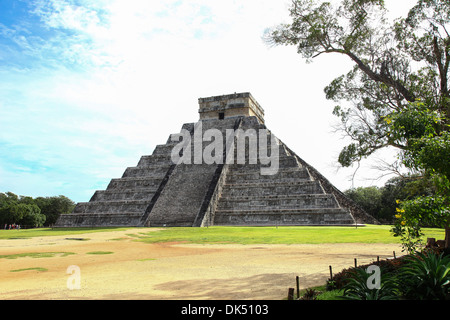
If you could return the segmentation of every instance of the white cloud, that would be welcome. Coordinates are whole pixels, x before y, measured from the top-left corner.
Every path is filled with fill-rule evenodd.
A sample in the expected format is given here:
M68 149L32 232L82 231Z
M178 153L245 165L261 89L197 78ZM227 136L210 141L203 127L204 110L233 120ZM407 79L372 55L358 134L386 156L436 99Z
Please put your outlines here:
M45 35L21 33L24 38L15 39L38 59L28 72L10 69L1 82L0 93L8 98L0 103L0 125L7 125L10 131L0 133L0 138L16 146L27 145L33 154L32 160L57 171L65 167L65 174L53 175L49 181L62 181L61 185L52 182L49 193L64 185L67 195L77 201L89 201L90 194L85 191L80 195L77 190L90 190L95 187L104 188L111 178L121 176L126 167L135 165L141 155L150 154L155 145L165 143L170 134L179 131L183 123L198 121L197 98L234 92L250 91L265 109L267 126L301 157L318 169L342 190L352 186L347 180L349 170L341 170L337 175L332 165L344 142L331 132L330 125L336 120L332 115L333 103L324 99L323 89L332 79L348 70L351 64L341 57L321 57L311 64L305 64L293 47L268 48L261 40L264 29L289 20L287 7L290 1L270 0L223 1L219 0L164 1L132 0L99 1L35 0L35 13L52 32L45 41L36 39ZM9 184L13 180L32 185L45 182L46 173L40 172L34 179L27 175L5 175ZM0 25L0 34L17 35L14 31ZM22 121L20 126L14 127L14 121ZM17 156L28 159L29 155L24 153ZM51 59L52 70L45 64Z

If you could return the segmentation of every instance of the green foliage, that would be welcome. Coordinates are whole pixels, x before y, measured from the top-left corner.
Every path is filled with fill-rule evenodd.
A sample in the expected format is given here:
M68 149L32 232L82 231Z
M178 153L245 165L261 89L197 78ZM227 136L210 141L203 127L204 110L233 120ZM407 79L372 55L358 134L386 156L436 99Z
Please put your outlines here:
M449 298L450 280L450 256L445 256L430 252L428 253L421 253L408 257L408 261L403 268L399 276L399 288L402 295L408 299L425 300L443 300Z
M407 144L408 148L402 153L402 160L406 167L419 171L422 170L431 170L434 174L450 177L450 140L449 125L445 123L447 119L439 111L430 109L426 104L420 101L416 101L407 105L403 110L392 113L384 119L387 124L389 140L393 143L400 144Z
M435 195L436 196L418 197L412 200L398 203L400 208L397 208L396 221L394 226L391 230L396 237L400 237L402 242L403 247L408 253L412 253L418 250L422 245L423 234L422 229L423 225L435 226L438 227L445 228L449 225L450 209L448 205L448 198Z
M29 229L13 230L3 231L3 229L0 229L0 239L6 239L29 238L37 237L56 236L60 236L75 235L96 232L120 231L124 230L128 230L130 228L112 227L105 227L101 228L43 228ZM437 235L432 235L435 237Z
M395 278L388 273L381 270L380 275L380 284L379 288L375 288L368 285L372 283L370 277L373 275L365 269L361 268L355 268L344 286L343 295L346 298L352 300L396 300L398 296L397 291L397 286Z
M180 241L178 242L201 243L218 243L257 244L295 244L308 243L312 244L329 243L399 243L399 240L391 236L390 231L390 226L374 225L368 225L364 227L331 227L325 226L313 227L309 226L277 227L234 227L214 226L207 228L195 228L187 227L167 228L149 231L137 240L150 243ZM443 236L443 230L435 229L424 229L426 236L438 238Z
M335 276L338 280L337 283L342 283L337 287L343 289L343 297L347 299L358 300L395 300L399 299L428 300L446 300L450 298L449 294L450 282L450 257L443 254L438 254L430 251L423 253L417 253L406 256L400 259L382 261L375 263L381 267L379 287L374 288L372 279L369 278L373 275L366 268L369 266L362 266L348 270L344 270Z
M350 189L344 192L346 196L351 199L359 205L369 214L377 219L381 218L379 214L381 210L382 200L382 189L374 186L372 187L359 187L355 189Z
M390 224L396 221L395 216L397 206L398 208L397 200L403 201L410 200L420 197L432 196L436 194L436 190L434 182L430 177L423 177L416 175L412 175L407 177L396 177L389 179L383 187L360 187L353 189L345 190L345 195L351 199L380 222ZM435 227L435 224L427 224L423 221L421 226Z
M304 226L282 227L234 227L216 226L205 228L178 227L174 228L149 228L134 240L151 243L166 242L212 243L261 244L309 244L336 243L400 243L390 233L390 226L384 225L368 225L364 227L330 227L326 226L314 227ZM4 231L0 229L0 239L8 239L20 237L26 238L52 236L66 236L93 232L122 231L137 232L132 228L124 228L111 227L107 228L47 228L16 230ZM424 228L425 237L441 238L444 233L442 229L432 229Z
M114 252L108 251L91 251L93 252L88 252L85 254L100 255L112 254Z
M304 293L304 294L299 297L299 300L317 300L317 296L321 293L313 288L307 288Z
M37 197L34 201L40 208L42 212L46 217L46 225L53 225L61 214L66 214L72 212L75 206L74 202L68 198L62 195L58 196L50 197Z
M45 272L49 270L47 268L37 267L30 267L32 268L28 268L18 269L10 270L10 272L17 272L28 271L32 271Z
M30 226L42 226L45 221L45 215L41 214L41 210L37 205L30 203L29 199L27 198L23 201L13 194L9 193L10 194L1 194L0 201L0 226L6 225L15 224Z
M18 196L10 192L5 193L0 193L0 226L13 224L30 227L40 227L44 225L51 225L55 223L60 214L70 213L73 209L75 205L73 201L64 196L52 197L39 197L35 199L25 196Z
M424 103L417 101L401 112L395 112L385 119L389 127L389 137L394 141L405 140L409 147L402 154L403 162L407 168L425 172L434 183L434 194L421 196L401 202L396 217L396 224L392 231L395 236L400 236L406 250L410 252L415 251L420 244L421 233L420 228L425 225L437 226L447 228L450 224L450 184L448 179L450 175L450 138L448 130L449 126L445 122L445 120L438 111L429 109Z
M26 257L35 258L45 258L54 257L56 256L63 257L76 254L75 253L69 252L31 252L29 253L12 254L8 255L0 255L0 259L4 258L7 259L14 259Z

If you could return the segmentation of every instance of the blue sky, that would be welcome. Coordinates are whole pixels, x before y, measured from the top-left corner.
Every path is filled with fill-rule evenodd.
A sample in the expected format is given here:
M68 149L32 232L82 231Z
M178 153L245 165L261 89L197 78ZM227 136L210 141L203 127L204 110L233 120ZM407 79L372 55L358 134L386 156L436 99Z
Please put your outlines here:
M135 166L142 155L150 154L156 145L165 143L170 134L179 132L183 123L198 121L198 98L249 90L265 110L267 126L302 158L318 169L340 189L383 181L367 181L364 174L351 182L349 178L353 170L337 170L336 158L345 141L332 132L331 125L337 121L331 113L335 104L324 99L323 89L333 79L348 70L351 64L341 57L322 57L307 65L296 53L293 47L268 47L261 39L265 29L289 21L288 8L290 1L270 0L223 1L215 0L170 0L160 1L138 0L0 0L0 192L10 191L20 195L37 196L65 195L76 201L88 201L95 190L105 189L111 178L120 177L128 166ZM395 8L401 14L405 9Z

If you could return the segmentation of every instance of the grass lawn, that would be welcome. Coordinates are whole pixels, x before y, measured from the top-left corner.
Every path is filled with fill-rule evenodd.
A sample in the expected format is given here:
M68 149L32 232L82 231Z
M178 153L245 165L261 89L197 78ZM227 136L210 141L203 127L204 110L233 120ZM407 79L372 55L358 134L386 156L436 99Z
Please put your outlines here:
M308 288L308 290L314 290L314 291L319 294L315 296L316 300L346 300L343 296L343 290L335 290L327 291L326 286L327 285L323 285L321 286L317 286L312 288ZM300 292L300 297L303 297L306 293L307 289L301 289ZM297 299L296 292L294 294L294 298Z
M225 243L248 244L308 244L331 243L400 243L400 240L392 235L390 231L391 226L386 226L369 225L364 227L312 227L304 226L282 227L223 227L217 226L206 228L167 228L157 232L141 233L139 240L150 243L175 241L197 243ZM428 237L433 237L437 239L444 239L444 230L427 228L423 230L425 234L424 239Z
M22 257L41 258L45 258L57 256L62 256L62 257L74 254L76 253L68 252L35 252L33 253L26 253L16 254L4 255L0 255L0 259L6 258L7 259L14 259Z
M126 230L131 228L126 227L116 228L55 228L41 228L13 230L8 230L0 229L0 239L19 239L46 236L56 236L73 235L85 233L97 232Z
M368 225L364 227L333 227L323 226L319 227L311 226L273 227L228 227L214 226L207 228L198 228L184 227L164 228L156 230L149 228L149 232L133 232L135 228L58 228L54 229L46 228L15 230L0 230L0 239L6 239L29 238L41 236L72 235L83 233L122 230L128 230L130 235L138 241L143 241L148 243L163 242L220 243L251 244L308 244L331 243L400 243L399 239L393 236L388 225ZM428 237L433 237L437 239L444 239L444 229L424 228L424 241Z

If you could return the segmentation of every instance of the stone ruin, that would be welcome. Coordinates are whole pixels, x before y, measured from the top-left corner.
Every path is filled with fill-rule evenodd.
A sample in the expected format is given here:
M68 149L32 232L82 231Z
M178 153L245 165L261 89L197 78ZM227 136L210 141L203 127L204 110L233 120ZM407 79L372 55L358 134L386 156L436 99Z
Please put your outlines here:
M112 179L105 190L96 191L89 202L79 202L72 213L61 215L55 227L102 227L109 226L182 227L199 227L216 225L227 226L250 226L327 225L343 226L377 222L336 188L314 168L304 161L267 129L264 123L264 111L250 93L233 94L199 99L200 120L196 123L187 123L182 126L183 140L180 134L171 135L166 143L156 146L152 154L142 156L137 165L126 169L121 178ZM209 132L220 133L225 137L230 132L236 133L215 151L225 161L196 161L195 157L205 152L208 145L204 140L198 153L190 151L199 147L195 138ZM267 143L271 159L278 166L269 174L264 174L265 169L270 171L267 163L249 151L251 141L257 141L262 148ZM244 148L245 153L239 160L229 155L235 155Z

